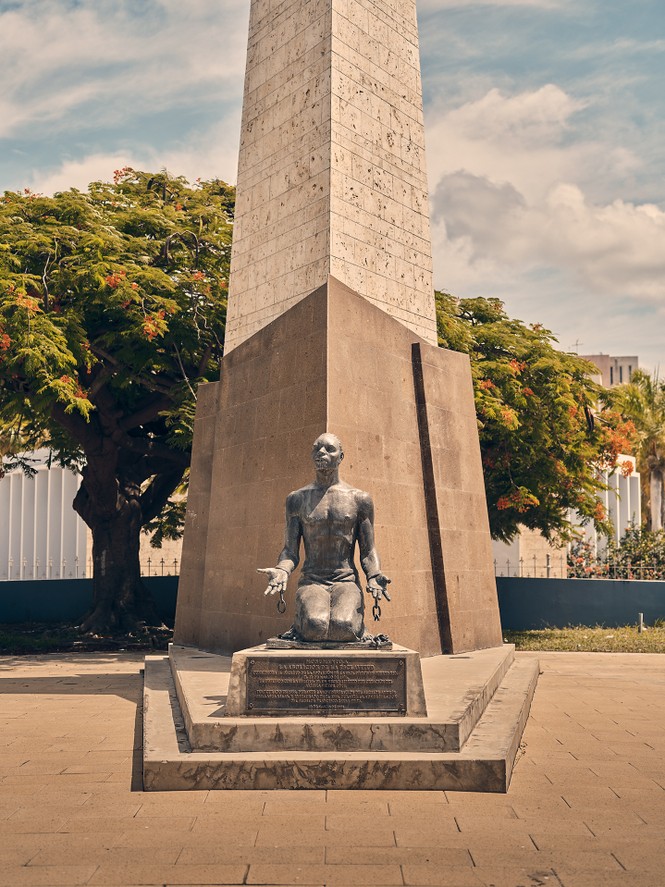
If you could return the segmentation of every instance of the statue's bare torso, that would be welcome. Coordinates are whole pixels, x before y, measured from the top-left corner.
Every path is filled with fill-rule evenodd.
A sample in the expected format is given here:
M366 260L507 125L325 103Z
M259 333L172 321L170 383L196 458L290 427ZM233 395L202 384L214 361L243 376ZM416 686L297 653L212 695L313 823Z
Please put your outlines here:
M359 581L354 562L354 549L362 529L362 521L371 515L372 505L369 495L342 482L322 491L312 483L288 496L286 507L289 532L286 542L295 543L297 536L302 536L305 552L305 559L300 582L315 582L328 583L340 581Z
M364 632L364 611L363 596L354 562L355 546L359 544L363 568L370 567L370 560L378 567L371 526L372 504L369 495L341 481L326 489L309 485L289 495L286 505L287 519L285 546L280 556L280 564L297 563L297 554L301 538L305 552L305 558L298 586L294 627L298 635L306 639L346 641L359 640Z
M363 595L354 557L358 545L361 567L367 579L372 593L381 595L389 581L381 572L374 543L372 498L368 494L340 480L338 470L343 454L339 439L329 433L319 436L313 447L313 458L316 468L316 481L289 494L286 501L285 543L276 567L263 569L271 578L267 593L284 592L288 578L299 563L301 541L304 548L305 557L296 594L294 623L290 633L297 640L349 642L361 640L365 636Z

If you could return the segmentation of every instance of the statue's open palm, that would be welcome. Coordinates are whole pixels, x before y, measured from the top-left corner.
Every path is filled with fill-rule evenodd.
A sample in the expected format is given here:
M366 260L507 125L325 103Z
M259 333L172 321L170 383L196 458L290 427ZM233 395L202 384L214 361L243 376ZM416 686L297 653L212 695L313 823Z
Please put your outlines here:
M381 600L382 597L389 601L391 600L387 592L387 587L391 582L391 580L381 573L379 573L368 580L367 591L374 597L377 602Z
M264 592L264 595L279 593L283 594L286 589L288 580L288 573L283 569L276 567L258 568L257 572L266 574L269 578L269 582L268 586Z

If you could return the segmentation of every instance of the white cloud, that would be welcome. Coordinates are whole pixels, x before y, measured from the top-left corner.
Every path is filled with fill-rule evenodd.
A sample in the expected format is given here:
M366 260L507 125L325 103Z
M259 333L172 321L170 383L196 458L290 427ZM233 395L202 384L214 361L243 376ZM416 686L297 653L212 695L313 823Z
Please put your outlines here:
M558 9L568 5L569 0L419 0L418 5L419 10L437 10L447 8L464 8L482 6L517 7L529 7L543 9L547 10L552 9Z
M579 337L593 348L637 348L655 361L662 350L657 315L665 313L665 208L651 203L638 203L616 196L627 172L639 170L639 159L624 147L582 138L576 130L576 116L586 105L552 84L539 89L505 97L496 89L451 111L430 110L428 141L436 285L460 295L495 295L507 300L509 312L531 321L541 321L560 333L564 347Z
M509 182L531 199L543 199L553 184L563 181L578 181L579 177L622 174L636 162L630 151L574 139L575 116L586 108L586 102L573 98L556 85L548 84L538 89L506 97L497 89L491 89L482 97L449 111L435 107L428 109L426 129L430 188L434 189L442 176L456 170L463 170L498 183Z
M241 0L228 0L221 6L213 0L190 0L185 4L168 0L145 0L140 4L99 0L92 6L71 5L63 0L55 0L47 5L39 0L25 0L21 7L0 14L0 79L3 84L3 96L0 102L0 137L21 133L28 124L52 125L56 121L75 127L123 119L127 113L171 108L179 103L219 99L226 92L240 90L246 43L247 4Z
M50 195L58 191L64 191L73 188L84 191L90 182L99 180L104 181L110 181L113 175L114 170L127 166L135 168L141 168L141 164L135 154L110 154L99 153L90 155L79 160L67 160L54 169L34 171L27 184L34 192Z
M569 265L595 291L628 295L643 299L665 300L665 213L658 206L647 204L637 205L618 199L607 205L592 205L576 185L560 184L550 192L545 207L539 211L543 258L557 264ZM528 220L530 227L536 220Z
M134 147L131 151L123 152L95 153L76 160L68 160L51 169L34 170L26 184L38 193L49 194L74 187L84 191L90 182L96 180L109 181L115 169L127 166L152 172L164 167L175 175L183 175L191 182L198 178L206 179L218 177L233 184L236 178L240 121L239 112L228 116L226 120L206 131L193 134L180 146L160 151L152 147Z
M554 84L548 84L533 92L524 92L508 98L495 88L490 90L480 99L466 104L450 112L447 116L447 123L469 139L485 138L489 132L493 140L503 141L508 145L531 147L551 143L553 139L558 141L563 131L567 129L574 114L584 108L585 103L574 99Z
M653 205L636 205L620 200L604 205L591 204L577 185L555 184L542 202L530 203L510 184L497 185L488 179L458 171L442 179L433 198L434 220L443 219L446 234L457 263L463 260L470 266L480 262L487 271L487 263L522 269L527 273L538 267L565 269L569 275L598 293L632 296L639 299L662 301L665 295L665 212ZM446 250L445 240L440 246Z

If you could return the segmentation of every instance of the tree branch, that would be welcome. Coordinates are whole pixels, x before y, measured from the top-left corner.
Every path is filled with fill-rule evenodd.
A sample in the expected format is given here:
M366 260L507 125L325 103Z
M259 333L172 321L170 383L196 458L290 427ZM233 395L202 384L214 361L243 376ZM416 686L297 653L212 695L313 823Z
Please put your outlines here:
M202 377L206 369L212 354L212 348L209 344L205 350L202 356L197 369L197 375L199 378Z
M67 413L64 409L58 402L53 402L50 407L50 417L69 433L76 442L85 450L90 449L97 440L97 436L94 432L90 423L74 412Z
M194 400L196 401L196 393L192 386L188 377L181 358L180 352L177 346L174 341L173 346L181 371L183 378L187 385Z
M152 439L138 438L119 432L113 436L114 442L133 453L151 458L163 460L172 465L181 467L182 471L190 465L190 457L188 453L172 449L164 444Z
M47 278L48 270L51 263L51 254L48 252L42 274L42 280L44 291L44 311L48 313L50 305L50 301ZM57 242L56 244L54 261L57 258Z
M109 379L113 378L116 371L111 369L105 364L101 364L90 385L88 393L89 399L94 398L103 387Z
M140 406L134 413L127 416L118 423L118 427L125 432L155 420L172 402L170 398L163 396L158 398L153 398L148 402Z
M182 478L185 469L177 468L156 475L142 494L140 498L143 525L154 519L159 515Z
M172 384L163 383L149 377L143 376L139 376L132 372L128 366L119 361L109 353L97 345L90 343L90 349L93 354L112 365L118 371L122 371L126 377L151 390L159 393L169 395L172 391L173 384L177 384L177 380L173 379Z

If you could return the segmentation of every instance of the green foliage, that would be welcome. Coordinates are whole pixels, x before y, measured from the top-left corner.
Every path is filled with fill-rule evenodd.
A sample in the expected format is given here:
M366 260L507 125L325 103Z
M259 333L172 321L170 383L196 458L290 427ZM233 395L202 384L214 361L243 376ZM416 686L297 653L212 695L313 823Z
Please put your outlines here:
M146 520L154 519L154 508L164 497L165 483L158 492L153 482L170 469L172 478L187 466L192 435L196 385L216 377L222 352L234 198L234 190L219 180L192 185L163 171L155 175L126 168L115 172L113 183L94 182L85 193L74 189L48 197L30 193L6 192L0 200L0 426L5 464L13 465L12 454L37 446L48 446L63 465L91 465L96 459L115 459L116 479L121 487L128 475L143 488ZM117 455L109 457L111 441Z
M665 529L654 532L637 527L630 526L618 544L612 539L608 540L606 547L598 557L591 546L587 541L580 541L571 546L568 556L568 573L570 578L609 578L655 580L662 580L665 576Z
M479 298L458 300L448 294L436 293L439 344L470 355L491 529L493 537L508 541L518 532L520 525L541 531L546 537L564 541L573 537L569 511L575 510L584 522L592 521L602 533L610 529L596 492L604 488L597 467L613 466L618 451L629 446L620 418L606 411L595 422L590 408L598 401L599 389L589 377L595 368L577 356L555 349L552 333L537 324L530 326L508 317L500 300Z

